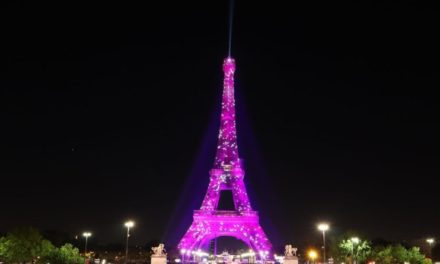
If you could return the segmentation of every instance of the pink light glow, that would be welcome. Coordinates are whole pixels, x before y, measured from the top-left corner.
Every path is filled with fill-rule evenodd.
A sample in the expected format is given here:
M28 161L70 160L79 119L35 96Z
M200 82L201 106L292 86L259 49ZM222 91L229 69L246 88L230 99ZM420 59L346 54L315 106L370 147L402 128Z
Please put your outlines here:
M188 251L206 248L210 241L216 237L225 236L231 236L243 241L255 252L267 252L271 250L271 245L267 237L259 223L258 213L252 209L246 190L243 178L245 173L239 158L237 142L235 112L234 85L235 59L229 57L224 60L223 66L224 76L222 103L222 109L220 121L220 129L218 139L217 151L213 168L210 172L210 182L200 210L194 211L193 220L192 224L178 245L179 249ZM235 210L231 211L223 211L217 210L221 190L232 190Z

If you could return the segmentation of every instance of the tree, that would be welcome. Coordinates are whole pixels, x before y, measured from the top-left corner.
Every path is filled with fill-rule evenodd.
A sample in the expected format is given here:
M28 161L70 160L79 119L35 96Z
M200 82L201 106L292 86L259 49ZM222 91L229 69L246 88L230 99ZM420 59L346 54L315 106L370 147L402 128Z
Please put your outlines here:
M33 228L28 227L24 228L16 229L7 234L6 237L2 238L0 242L0 256L6 261L14 263L22 263L35 261L41 257L46 255L50 253L55 247L48 241L43 238L37 230Z
M339 243L338 248L339 246L340 255L346 259L350 259L352 264L354 262L361 263L365 262L371 251L371 247L369 242L367 240L363 240L350 238L351 239L344 239Z
M0 261L5 260L5 257L7 245L7 241L5 237L0 237Z
M427 259L422 253L421 255L420 248L414 247L408 249L398 243L397 245L380 246L375 248L373 250L370 258L378 263L385 264L401 264L407 262L411 264L431 264L431 260Z
M416 247L411 247L413 248L408 249L408 262L412 263L411 264L415 263L416 264L431 264L432 262L432 260L427 258L420 252L420 248Z
M84 259L84 258L80 256L79 249L74 247L74 246L68 243L59 248L55 248L52 252L41 259L41 263L62 264L83 264L85 260Z

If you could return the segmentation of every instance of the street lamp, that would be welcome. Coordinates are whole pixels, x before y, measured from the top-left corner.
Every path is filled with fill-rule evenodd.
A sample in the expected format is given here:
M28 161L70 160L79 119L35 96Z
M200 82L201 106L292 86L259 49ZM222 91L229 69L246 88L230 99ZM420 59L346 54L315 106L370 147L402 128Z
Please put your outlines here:
M354 263L356 264L356 258L354 254L354 245L359 243L360 241L361 240L357 237L353 237L351 238L352 246L352 258Z
M429 249L430 253L429 253L431 260L432 258L432 246L435 242L435 239L433 238L429 238L427 239L426 240L426 241L429 245Z
M134 227L134 222L132 221L126 221L128 222L124 222L126 223L124 224L127 229L126 244L126 249L125 264L127 263L128 253L128 242L130 234L130 232L129 234L130 228Z
M92 235L91 232L84 232L83 235L84 238L85 236L85 247L84 254L86 257L87 251L87 246L88 238Z
M326 262L326 246L325 233L328 229L329 231L329 224L325 223L321 223L317 225L318 229L318 230L322 231L323 239L323 263L325 264Z
M314 250L310 250L308 253L309 258L312 260L312 263L315 263L315 259L316 259L318 255L316 251Z

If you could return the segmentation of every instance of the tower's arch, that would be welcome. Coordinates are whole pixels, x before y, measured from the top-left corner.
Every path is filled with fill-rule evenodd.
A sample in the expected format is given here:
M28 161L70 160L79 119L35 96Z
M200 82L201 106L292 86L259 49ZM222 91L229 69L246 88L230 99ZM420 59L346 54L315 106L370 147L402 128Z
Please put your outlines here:
M206 250L206 251L210 251L213 243L215 247L215 251L209 253L215 253L219 254L223 252L225 250L229 250L248 249L253 250L253 248L249 240L245 238L241 237L233 236L225 234L215 234L217 235L208 236L203 239L200 244L200 247ZM232 245L225 246L225 243L221 243L226 241L229 242L233 239L236 245L239 244L246 247L237 248ZM229 253L235 253L230 251L229 251ZM236 243L239 242L241 243Z

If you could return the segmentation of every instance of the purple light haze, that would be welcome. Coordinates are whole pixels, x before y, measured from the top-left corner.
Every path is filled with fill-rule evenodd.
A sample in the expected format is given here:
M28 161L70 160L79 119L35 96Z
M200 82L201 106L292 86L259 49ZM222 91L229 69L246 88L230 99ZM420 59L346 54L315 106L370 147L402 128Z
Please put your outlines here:
M224 85L223 90L221 120L216 157L213 168L210 172L210 181L207 192L201 206L200 210L194 211L192 224L180 242L178 248L186 252L200 249L208 247L210 240L223 236L230 236L244 241L254 252L259 253L271 251L271 245L267 237L259 223L258 213L252 209L246 190L243 179L245 173L239 158L236 131L235 110L234 87L235 60L229 57L224 60L223 68L224 74ZM221 190L232 190L235 209L230 211L218 210L217 211Z

